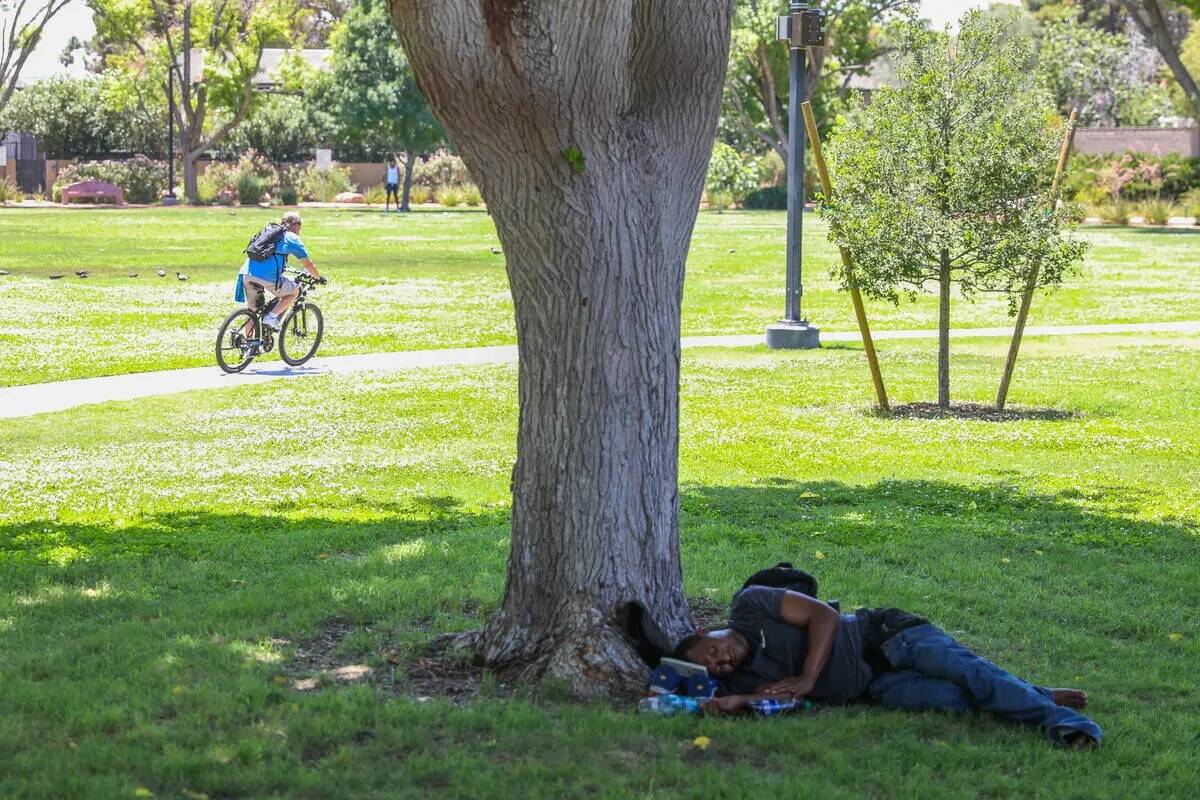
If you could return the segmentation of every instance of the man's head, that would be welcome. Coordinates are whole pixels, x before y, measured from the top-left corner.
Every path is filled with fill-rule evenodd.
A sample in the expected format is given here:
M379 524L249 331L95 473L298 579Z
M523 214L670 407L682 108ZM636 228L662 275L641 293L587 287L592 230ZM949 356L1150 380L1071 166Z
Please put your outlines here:
M731 629L712 630L701 628L685 639L676 647L675 657L704 666L711 676L724 676L731 673L746 660L750 653L749 645L741 634Z
M284 214L281 219L281 224L290 232L298 234L300 231L302 223L300 213L293 211L289 211Z

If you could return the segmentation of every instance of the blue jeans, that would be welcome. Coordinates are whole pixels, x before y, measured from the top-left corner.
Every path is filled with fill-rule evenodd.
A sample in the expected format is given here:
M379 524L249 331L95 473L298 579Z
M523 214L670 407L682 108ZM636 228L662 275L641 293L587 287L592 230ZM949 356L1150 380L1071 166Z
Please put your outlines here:
M882 644L883 653L896 670L879 675L868 687L869 696L887 707L915 710L965 711L969 709L986 710L1002 718L1041 727L1054 744L1065 744L1064 736L1077 732L1085 734L1100 743L1103 732L1095 722L1075 710L1054 704L1049 689L1035 686L1010 674L955 640L935 625L925 624L902 631Z

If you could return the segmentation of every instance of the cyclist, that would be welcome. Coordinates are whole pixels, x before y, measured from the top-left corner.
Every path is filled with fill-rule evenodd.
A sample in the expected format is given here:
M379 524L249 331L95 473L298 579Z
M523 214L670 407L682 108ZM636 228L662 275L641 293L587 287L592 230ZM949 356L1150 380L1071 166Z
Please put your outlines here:
M248 258L242 268L240 274L245 293L245 300L249 308L254 309L260 292L266 291L279 298L275 308L263 318L263 324L275 331L280 330L280 321L296 298L299 290L296 282L282 274L289 255L295 255L305 270L316 280L322 284L326 282L315 266L299 236L302 224L300 213L290 210L281 217L281 224L285 229L285 233L277 242L274 256L262 261ZM252 333L252 325L248 325L247 336Z

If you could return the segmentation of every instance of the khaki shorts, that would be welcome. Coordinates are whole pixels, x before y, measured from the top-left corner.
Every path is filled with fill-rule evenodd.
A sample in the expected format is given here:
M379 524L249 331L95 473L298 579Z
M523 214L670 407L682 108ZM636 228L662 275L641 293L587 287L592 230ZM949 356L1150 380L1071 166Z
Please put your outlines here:
M281 277L278 288L271 282L250 276L246 276L243 280L247 308L254 309L260 292L266 292L275 296L294 294L298 289L297 283L286 276Z

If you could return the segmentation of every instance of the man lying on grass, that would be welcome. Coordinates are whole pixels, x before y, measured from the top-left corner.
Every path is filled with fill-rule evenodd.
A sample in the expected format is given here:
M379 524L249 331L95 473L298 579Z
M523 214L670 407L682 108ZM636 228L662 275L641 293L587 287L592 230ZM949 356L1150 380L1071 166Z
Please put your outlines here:
M898 609L863 609L844 615L825 603L799 592L751 585L735 596L727 628L716 630L700 629L680 643L675 656L705 666L710 674L720 679L726 693L714 699L706 708L717 713L740 713L752 699L808 699L829 705L871 700L890 708L914 710L987 710L1002 718L1040 726L1055 744L1071 747L1097 747L1102 737L1100 726L1076 710L1085 708L1088 699L1081 690L1039 688L1010 674L975 653L926 620Z

